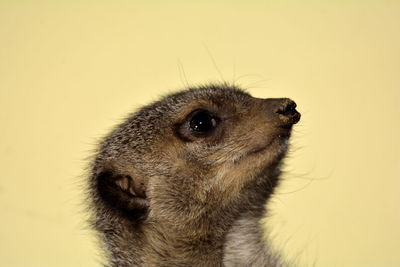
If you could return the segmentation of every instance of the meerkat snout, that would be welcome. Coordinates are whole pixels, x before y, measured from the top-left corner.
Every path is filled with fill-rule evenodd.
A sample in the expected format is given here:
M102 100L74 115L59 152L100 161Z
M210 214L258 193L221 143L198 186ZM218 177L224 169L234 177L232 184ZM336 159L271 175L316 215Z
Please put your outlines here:
M293 100L286 98L273 98L271 99L266 99L264 100L265 104L268 108L268 112L271 112L279 115L275 117L280 128L281 127L291 128L293 124L296 124L300 119L301 115L296 109L297 105Z
M235 87L224 85L209 85L172 94L139 110L114 129L101 143L91 167L90 188L89 192L93 210L92 226L98 231L105 246L110 266L280 266L281 260L273 255L263 240L259 220L264 216L266 203L279 181L280 166L287 150L292 126L299 121L300 116L293 101L289 99L258 99ZM247 251L246 257L238 258L238 250ZM240 245L245 239L246 245Z

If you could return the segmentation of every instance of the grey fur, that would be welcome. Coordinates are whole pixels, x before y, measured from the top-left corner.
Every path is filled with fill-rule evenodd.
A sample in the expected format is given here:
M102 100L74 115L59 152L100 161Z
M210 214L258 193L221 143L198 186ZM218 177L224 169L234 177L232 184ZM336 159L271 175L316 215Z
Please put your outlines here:
M265 214L265 205L278 182L281 162L286 153L291 127L300 117L293 102L287 99L258 99L235 87L222 84L193 88L167 96L129 116L123 123L115 128L100 144L90 168L89 195L92 216L91 224L98 231L107 259L107 266L284 266L282 259L270 249L263 239L263 230L259 223ZM195 136L190 126L190 114L199 109L215 114L218 124L208 136Z

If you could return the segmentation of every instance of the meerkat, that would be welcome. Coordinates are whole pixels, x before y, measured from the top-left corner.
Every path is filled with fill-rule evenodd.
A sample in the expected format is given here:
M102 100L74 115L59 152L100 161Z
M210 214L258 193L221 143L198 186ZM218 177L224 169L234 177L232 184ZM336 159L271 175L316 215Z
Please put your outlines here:
M202 86L174 93L140 109L113 130L100 144L90 168L89 192L92 214L92 225L99 234L107 260L106 266L203 266L286 266L281 257L273 252L263 237L264 230L260 222L266 212L265 205L279 182L280 167L287 150L292 127L301 118L294 102L287 98L266 99L256 98L237 87L223 84Z

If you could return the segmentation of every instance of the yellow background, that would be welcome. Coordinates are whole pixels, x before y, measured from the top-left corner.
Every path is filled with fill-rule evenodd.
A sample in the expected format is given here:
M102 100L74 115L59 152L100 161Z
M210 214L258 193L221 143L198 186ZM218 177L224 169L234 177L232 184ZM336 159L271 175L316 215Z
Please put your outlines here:
M86 228L82 189L85 182L84 167L97 141L129 112L163 94L182 88L186 85L225 80L241 85L257 97L290 97L296 101L303 116L294 133L292 150L287 161L283 183L271 204L272 212L268 222L275 246L303 266L400 266L400 107L400 2L391 1L161 1L64 1L1 1L0 6L0 169L0 266L100 266L100 254L92 233Z

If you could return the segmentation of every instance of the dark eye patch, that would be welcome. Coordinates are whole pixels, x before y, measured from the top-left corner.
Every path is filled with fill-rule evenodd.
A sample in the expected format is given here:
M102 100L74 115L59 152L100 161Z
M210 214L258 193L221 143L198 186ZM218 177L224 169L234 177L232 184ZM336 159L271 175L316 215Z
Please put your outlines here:
M212 116L208 111L204 110L200 110L196 112L195 112L191 118L189 123L191 131L198 134L204 134L208 133L214 129L217 125L217 119Z
M193 141L200 138L204 138L213 135L218 126L221 121L219 117L214 113L204 109L198 109L193 111L188 115L186 117L184 121L180 123L175 125L175 134L182 140L188 142Z

